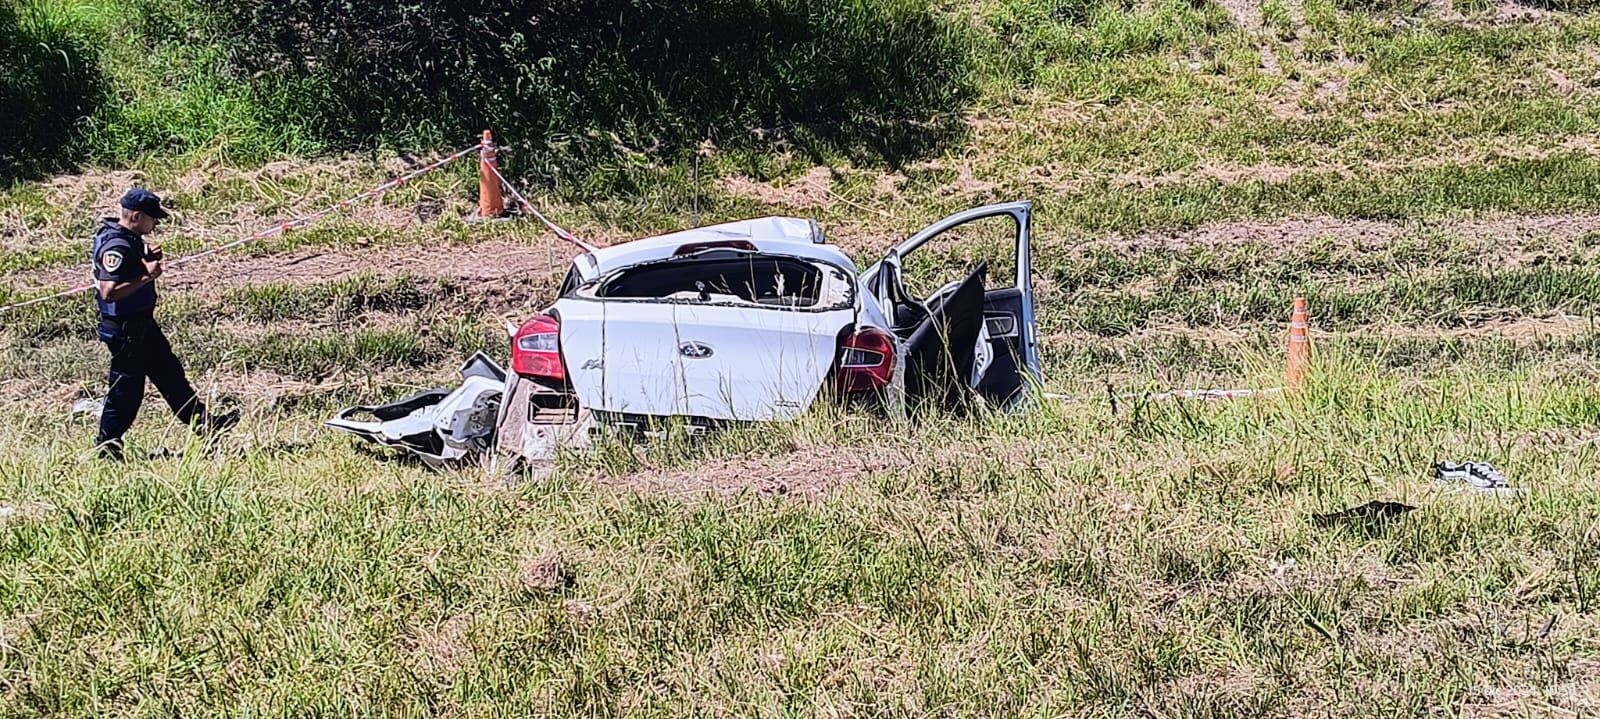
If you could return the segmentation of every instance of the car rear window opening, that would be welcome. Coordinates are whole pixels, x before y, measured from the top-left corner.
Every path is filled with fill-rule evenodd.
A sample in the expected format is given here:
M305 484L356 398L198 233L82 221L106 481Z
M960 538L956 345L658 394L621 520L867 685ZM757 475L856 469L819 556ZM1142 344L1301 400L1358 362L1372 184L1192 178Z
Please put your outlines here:
M626 269L601 282L594 292L595 297L617 299L656 299L691 302L754 304L773 307L814 308L823 300L828 304L838 304L841 296L848 297L848 284L842 273L824 265L791 257L739 253L728 257L695 256L641 265Z

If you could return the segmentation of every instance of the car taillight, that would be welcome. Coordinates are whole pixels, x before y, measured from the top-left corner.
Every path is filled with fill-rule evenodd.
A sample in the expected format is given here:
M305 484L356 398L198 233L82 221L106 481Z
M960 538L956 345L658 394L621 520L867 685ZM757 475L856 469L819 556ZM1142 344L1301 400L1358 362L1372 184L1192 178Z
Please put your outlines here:
M512 362L513 370L520 375L559 381L565 381L565 372L559 349L559 319L550 315L539 315L525 322L518 330L513 339Z
M892 378L895 355L895 343L893 337L882 330L874 328L865 328L841 338L837 384L838 390L844 394L881 390L888 386Z

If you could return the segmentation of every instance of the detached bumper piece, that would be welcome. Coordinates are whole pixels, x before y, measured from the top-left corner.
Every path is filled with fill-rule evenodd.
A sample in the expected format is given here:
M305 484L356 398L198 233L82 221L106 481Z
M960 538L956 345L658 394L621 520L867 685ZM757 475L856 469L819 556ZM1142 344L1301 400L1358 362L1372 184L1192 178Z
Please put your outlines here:
M454 390L438 389L425 391L389 404L346 408L324 424L328 427L385 446L409 451L430 467L437 469L475 456L491 447L507 379L506 371L482 353L476 353L460 368L463 384Z

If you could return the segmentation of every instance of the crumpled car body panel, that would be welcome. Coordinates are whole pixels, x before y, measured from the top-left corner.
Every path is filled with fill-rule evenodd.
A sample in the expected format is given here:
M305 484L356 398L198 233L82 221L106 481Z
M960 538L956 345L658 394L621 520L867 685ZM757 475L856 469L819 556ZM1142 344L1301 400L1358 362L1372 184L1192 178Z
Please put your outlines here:
M488 449L501 408L501 399L507 380L507 373L483 353L476 353L459 370L464 382L454 390L437 389L421 392L388 404L345 408L324 425L381 445L409 451L431 467L440 467L469 457ZM365 414L372 419L360 419Z

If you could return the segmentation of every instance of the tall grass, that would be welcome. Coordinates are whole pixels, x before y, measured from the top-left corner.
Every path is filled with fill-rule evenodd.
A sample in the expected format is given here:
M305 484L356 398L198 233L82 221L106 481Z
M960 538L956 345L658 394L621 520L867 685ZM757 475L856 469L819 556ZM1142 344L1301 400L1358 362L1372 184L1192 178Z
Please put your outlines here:
M881 430L832 417L638 455L613 468L581 463L534 482L504 485L467 471L436 474L351 453L344 438L302 432L317 416L254 417L255 436L208 449L150 422L134 446L174 442L183 454L112 469L79 457L71 432L38 418L8 416L0 441L0 498L17 509L0 533L1 603L9 633L0 653L10 710L25 715L273 714L396 712L573 716L698 713L776 716L854 705L892 716L955 713L1246 716L1449 713L1513 696L1532 706L1582 706L1589 638L1582 618L1600 585L1590 533L1600 507L1586 482L1600 456L1551 432L1597 421L1600 402L1590 386L1497 373L1401 378L1354 356L1323 352L1309 392L1294 399L1214 404L1045 404L1017 416ZM639 495L626 482L636 472L835 474L826 495L810 499L744 494ZM1425 468L1438 456L1493 460L1528 492L1499 499L1430 485ZM1310 516L1378 498L1405 501L1420 509L1381 527L1319 527ZM778 457L771 465L723 464L758 445ZM855 457L905 456L861 471Z
M0 185L32 172L68 167L81 153L86 121L100 110L108 92L92 48L55 17L28 4L0 3L0 107L7 108L0 115Z

